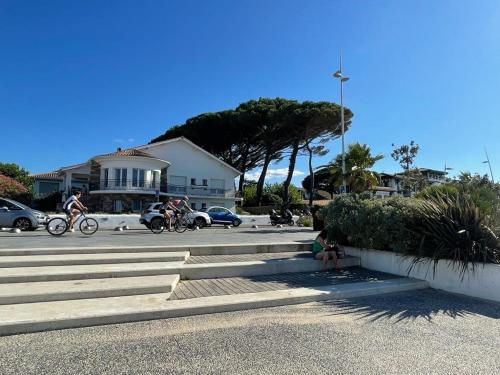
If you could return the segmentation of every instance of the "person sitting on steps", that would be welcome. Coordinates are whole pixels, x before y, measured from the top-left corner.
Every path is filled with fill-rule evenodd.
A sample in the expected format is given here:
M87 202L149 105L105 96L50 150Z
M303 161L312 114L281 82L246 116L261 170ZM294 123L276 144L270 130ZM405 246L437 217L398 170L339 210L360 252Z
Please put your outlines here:
M319 260L323 260L323 271L327 271L328 261L333 260L334 267L338 270L339 268L338 259L343 257L342 256L341 250L337 243L329 244L327 242L327 230L323 229L318 235L315 240L313 244L312 254L314 259Z

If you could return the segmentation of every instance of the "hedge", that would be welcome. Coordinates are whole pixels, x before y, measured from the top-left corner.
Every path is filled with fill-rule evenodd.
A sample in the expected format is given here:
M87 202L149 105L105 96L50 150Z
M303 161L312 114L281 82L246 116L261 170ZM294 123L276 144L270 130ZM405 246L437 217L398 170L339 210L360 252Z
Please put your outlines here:
M412 256L417 260L424 258L431 258L436 262L440 259L450 259L459 261L464 268L468 262L485 262L500 263L500 246L498 235L490 224L489 216L484 213L476 206L470 196L463 194L448 195L434 192L433 196L424 196L420 199L414 198L393 197L385 199L364 199L356 195L338 197L328 206L322 210L330 240L334 240L342 244L357 247L392 251Z

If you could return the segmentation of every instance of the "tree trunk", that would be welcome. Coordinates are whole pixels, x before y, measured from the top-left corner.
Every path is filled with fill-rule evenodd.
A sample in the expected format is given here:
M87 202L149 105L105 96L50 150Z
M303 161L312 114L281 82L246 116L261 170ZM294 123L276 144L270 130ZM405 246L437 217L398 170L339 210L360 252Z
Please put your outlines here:
M309 205L311 208L313 204L314 194L314 185L315 181L314 172L312 166L312 149L307 144L307 149L309 153L309 164L310 180L310 184L309 201Z
M260 206L261 202L264 184L267 171L269 165L271 160L271 155L269 151L268 150L265 157L262 171L257 184L256 195L257 205Z
M243 173L240 175L238 189L242 197L243 191L244 179L247 166L248 154L248 148L247 148L244 153L241 157L240 167L240 171Z
M243 192L244 180L245 176L245 172L243 171L239 178L238 190L242 197Z
M289 202L289 187L292 179L295 166L296 162L296 158L299 150L299 144L297 141L293 143L290 159L287 178L286 179L283 184L283 205L288 208Z

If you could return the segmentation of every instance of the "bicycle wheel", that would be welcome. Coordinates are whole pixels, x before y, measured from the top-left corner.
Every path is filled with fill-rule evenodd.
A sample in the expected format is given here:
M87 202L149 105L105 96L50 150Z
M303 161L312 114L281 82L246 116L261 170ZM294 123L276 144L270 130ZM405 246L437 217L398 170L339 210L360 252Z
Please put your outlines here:
M62 218L58 217L51 219L47 224L46 228L48 232L52 235L59 236L66 232L68 228L68 224L66 220Z
M91 218L84 218L80 223L79 227L81 232L86 235L91 235L95 233L98 229L98 223L95 219Z
M175 226L175 228L176 232L181 233L185 232L187 229L189 225L187 219L183 218L181 219L176 221Z
M158 234L162 233L165 229L166 226L165 221L163 218L160 217L156 217L151 220L151 222L150 229L153 233Z

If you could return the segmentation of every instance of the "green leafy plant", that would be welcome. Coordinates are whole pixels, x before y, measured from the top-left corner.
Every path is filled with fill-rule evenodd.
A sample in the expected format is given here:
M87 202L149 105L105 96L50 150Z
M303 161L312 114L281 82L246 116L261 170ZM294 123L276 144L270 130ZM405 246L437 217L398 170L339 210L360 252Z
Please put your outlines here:
M440 259L449 259L453 261L453 267L457 267L462 276L467 272L470 263L474 269L476 263L500 263L500 244L497 236L490 227L488 217L474 202L470 195L463 192L450 194L434 191L418 203L416 220L410 231L421 237L417 252L411 254L415 256L413 263L416 264L424 258L431 258L434 264L434 272Z
M417 263L431 259L434 265L434 273L439 260L445 259L451 260L453 265L463 276L471 264L473 269L479 263L500 263L500 244L493 216L488 214L476 205L472 196L465 191L441 188L428 190L428 194L421 193L418 198L408 198L396 197L384 199L361 199L359 195L353 195L338 197L321 212L329 232L329 238L342 244L364 248L393 251L412 258L413 262L409 270Z

